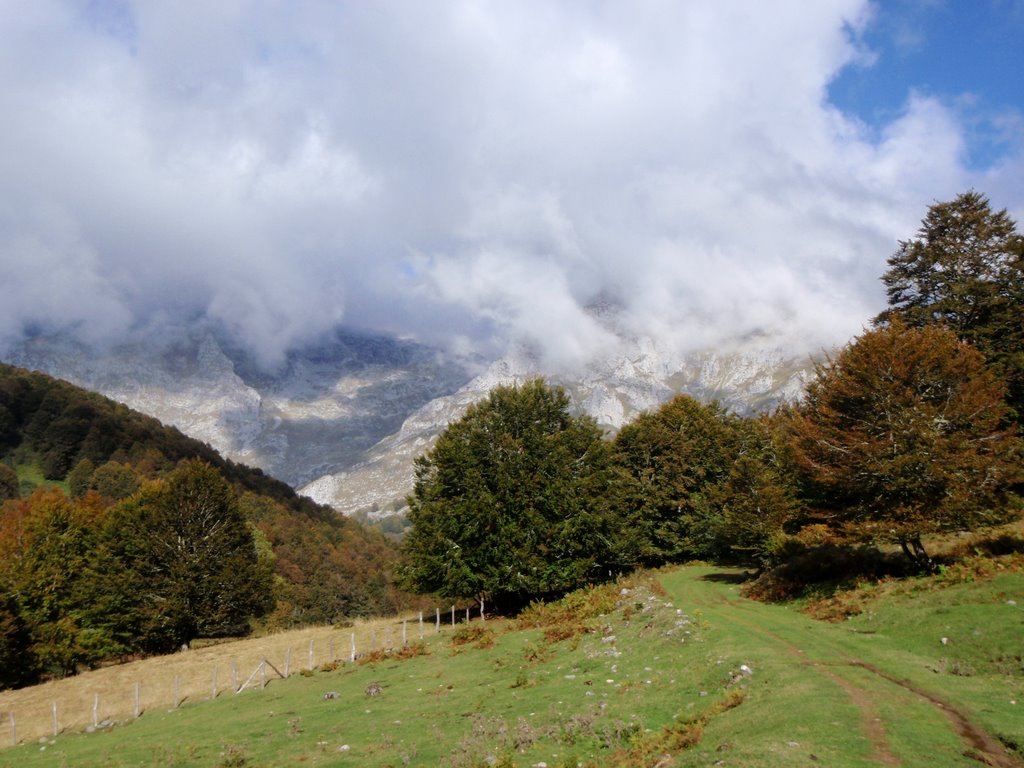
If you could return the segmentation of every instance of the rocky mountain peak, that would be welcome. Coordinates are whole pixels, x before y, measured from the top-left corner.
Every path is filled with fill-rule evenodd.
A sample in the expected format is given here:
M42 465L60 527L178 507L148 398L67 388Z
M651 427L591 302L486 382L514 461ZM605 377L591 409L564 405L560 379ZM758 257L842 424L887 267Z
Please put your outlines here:
M107 395L212 445L228 458L258 467L346 514L365 509L375 514L399 507L412 486L414 457L429 449L440 430L496 386L512 384L543 374L538 357L523 347L485 365L450 358L438 350L406 340L342 330L290 353L275 370L265 370L255 359L209 328L194 328L175 336L102 348L86 346L67 337L33 337L5 353L5 362L48 373ZM724 349L689 352L650 338L622 336L614 351L574 372L547 377L566 388L578 409L590 414L611 433L642 411L653 409L677 393L685 392L705 401L715 399L740 414L763 410L799 396L811 361L793 358L764 339L748 339ZM591 307L612 327L616 321L617 305L611 299Z

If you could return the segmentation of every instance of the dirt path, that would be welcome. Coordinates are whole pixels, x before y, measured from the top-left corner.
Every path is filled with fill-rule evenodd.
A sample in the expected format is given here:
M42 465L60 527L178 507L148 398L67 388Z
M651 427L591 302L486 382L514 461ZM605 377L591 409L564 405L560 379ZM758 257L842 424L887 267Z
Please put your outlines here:
M861 728L870 745L871 762L884 766L898 766L904 764L893 749L885 724L880 716L877 703L892 698L892 686L928 704L945 718L964 744L964 756L995 768L1024 768L1024 762L1006 751L1000 742L971 720L968 715L938 695L885 670L874 664L853 656L826 637L824 632L810 636L802 625L807 621L794 613L791 621L778 611L772 612L770 621L764 606L730 594L726 583L735 582L728 574L710 574L702 580L707 588L686 596L695 599L707 611L716 612L756 636L761 637L779 646L799 664L813 670L844 691L860 714ZM880 681L878 685L860 685L839 671L845 669L861 669ZM812 655L798 643L813 647Z
M899 679L872 665L857 659L849 659L850 665L862 668L928 701L947 717L968 748L964 754L982 763L999 768L1020 768L1024 763L1008 753L996 739L972 722L965 713L934 694L908 681Z

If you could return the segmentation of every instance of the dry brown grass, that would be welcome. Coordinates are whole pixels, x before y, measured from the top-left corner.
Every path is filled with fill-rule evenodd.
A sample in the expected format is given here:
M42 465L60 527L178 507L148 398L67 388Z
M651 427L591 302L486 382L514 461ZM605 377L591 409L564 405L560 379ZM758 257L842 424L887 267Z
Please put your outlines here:
M310 645L313 649L312 666L317 667L333 661L349 662L353 633L359 656L387 648L390 637L390 648L402 648L403 617L356 622L352 627L319 626L211 645L165 656L111 666L24 689L0 691L0 747L12 744L11 713L15 715L16 737L20 743L53 735L53 706L56 702L59 731L80 731L92 725L95 696L100 695L96 718L100 723L129 720L134 717L136 684L139 688L140 712L174 708L176 694L178 703L212 698L216 673L217 696L232 696L233 667L238 686L242 686L265 658L282 673L294 674L310 668ZM408 643L419 641L420 629L418 615L405 616ZM434 616L424 616L424 636L435 634ZM277 674L267 666L266 681L277 679ZM260 688L258 673L248 687ZM442 616L442 632L446 629Z

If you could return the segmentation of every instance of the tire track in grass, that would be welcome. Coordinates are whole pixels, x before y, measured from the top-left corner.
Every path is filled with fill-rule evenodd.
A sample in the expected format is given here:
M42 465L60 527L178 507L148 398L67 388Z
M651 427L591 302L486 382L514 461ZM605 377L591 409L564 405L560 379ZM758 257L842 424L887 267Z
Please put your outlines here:
M871 664L858 659L847 659L850 665L864 669L924 699L945 715L964 742L969 745L965 755L982 763L997 768L1022 768L1024 763L1006 751L999 741L971 722L967 715L962 711L936 695L906 680L900 679Z
M911 694L929 704L948 721L965 746L964 756L995 768L1024 768L1024 762L1007 751L1000 742L974 723L964 711L924 688L890 673L875 665L850 655L820 635L814 638L824 652L836 656L840 665L862 669ZM753 607L719 592L714 595L713 605L730 610L734 621L781 644L804 665L814 669L841 687L850 697L861 713L863 726L872 744L875 761L883 765L901 765L900 759L893 753L870 692L830 670L821 663L807 659L804 651L790 641L760 624L747 620L736 614L753 611ZM705 577L704 582L716 581Z
M804 651L791 642L760 624L746 620L737 614L745 607L724 594L716 593L713 601L704 601L705 606L730 610L732 620L754 633L769 638L777 643L801 665L814 670L845 692L860 714L861 727L867 738L871 749L870 760L879 765L886 766L899 766L903 763L894 753L889 742L882 720L869 692L817 662L807 659Z

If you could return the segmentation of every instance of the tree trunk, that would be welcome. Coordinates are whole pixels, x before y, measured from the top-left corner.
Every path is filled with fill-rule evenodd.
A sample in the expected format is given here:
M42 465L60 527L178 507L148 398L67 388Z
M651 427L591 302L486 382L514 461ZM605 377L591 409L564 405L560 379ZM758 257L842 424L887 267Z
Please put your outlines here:
M909 539L901 539L900 543L902 551L909 560L922 572L933 573L937 570L934 562L928 554L921 541L919 535Z

